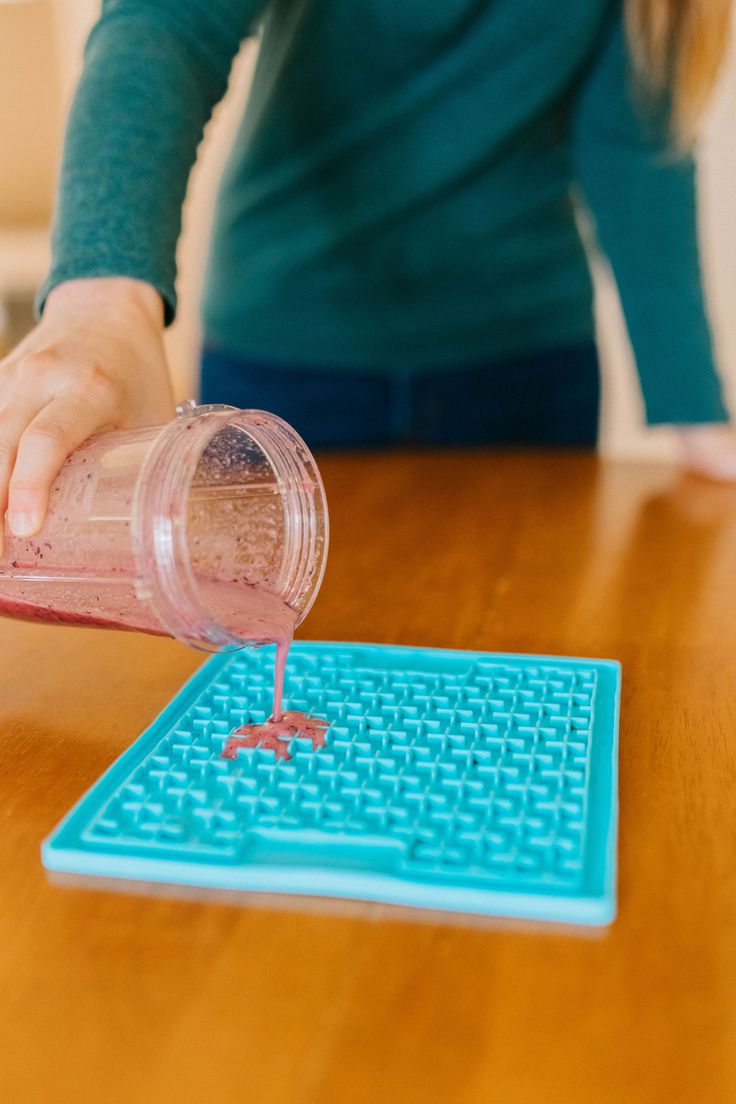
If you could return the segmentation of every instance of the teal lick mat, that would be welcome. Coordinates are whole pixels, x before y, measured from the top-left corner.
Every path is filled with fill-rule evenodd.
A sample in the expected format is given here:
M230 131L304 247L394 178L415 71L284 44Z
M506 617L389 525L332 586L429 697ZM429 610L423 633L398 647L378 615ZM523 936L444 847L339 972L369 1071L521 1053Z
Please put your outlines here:
M220 757L228 735L241 724L264 722L271 711L274 649L249 650L210 659L80 801L43 845L43 861L49 869L91 875L243 890L336 896L447 910L587 924L608 924L615 914L619 665L615 662L353 644L297 642L288 656L284 706L329 720L325 747L313 751L311 740L293 739L289 759L276 760L274 750L243 748L232 761Z

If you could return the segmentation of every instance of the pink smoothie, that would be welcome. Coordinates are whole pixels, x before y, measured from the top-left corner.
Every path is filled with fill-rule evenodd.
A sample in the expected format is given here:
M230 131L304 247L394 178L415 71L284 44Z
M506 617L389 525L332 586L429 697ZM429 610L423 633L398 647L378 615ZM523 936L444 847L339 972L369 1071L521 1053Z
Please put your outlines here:
M214 617L236 635L257 645L276 644L273 715L267 724L246 726L232 735L223 753L226 758L235 758L237 747L264 747L275 751L277 758L289 758L288 745L298 732L310 739L315 750L323 745L326 722L293 712L282 713L282 699L286 663L296 624L296 613L281 598L266 587L245 581L199 580L201 598ZM43 591L46 603L28 601L17 593L24 588L20 581L13 581L13 596L0 593L0 616L40 623L142 632L162 636L169 635L146 603L138 599L132 587L122 580L118 583L101 583L96 587L86 586L82 592L68 584L45 583Z
M85 582L81 585L46 581L42 584L29 585L17 578L11 581L0 579L0 616L40 623L134 631L158 635L169 635L148 603L138 598L132 585L126 579ZM255 644L276 643L279 648L279 681L283 681L283 666L296 623L296 614L281 598L266 587L241 581L204 580L199 582L200 599L211 615L236 636ZM32 591L33 600L26 596L25 591ZM44 601L37 599L42 593Z
M0 616L37 623L58 624L73 627L85 627L144 632L148 634L167 636L165 630L152 622L119 619L102 611L72 611L30 602L14 597L7 597L0 594Z

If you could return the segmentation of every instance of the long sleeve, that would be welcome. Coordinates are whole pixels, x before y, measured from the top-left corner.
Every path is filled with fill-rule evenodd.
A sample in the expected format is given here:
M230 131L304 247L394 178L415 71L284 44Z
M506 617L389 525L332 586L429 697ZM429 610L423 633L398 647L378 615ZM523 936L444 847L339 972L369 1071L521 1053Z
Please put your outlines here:
M648 423L704 423L728 419L715 364L712 338L703 291L698 239L696 165L690 156L677 156L669 149L663 119L637 102L621 20L616 20L579 93L574 120L574 168L596 227L599 242L613 269L636 359Z
M86 46L84 67L67 126L52 245L52 268L36 300L40 312L50 290L64 279L121 274L153 284L163 296L169 322L175 313L175 252L181 224L181 210L189 175L206 122L225 91L233 58L262 6L254 0L106 0Z

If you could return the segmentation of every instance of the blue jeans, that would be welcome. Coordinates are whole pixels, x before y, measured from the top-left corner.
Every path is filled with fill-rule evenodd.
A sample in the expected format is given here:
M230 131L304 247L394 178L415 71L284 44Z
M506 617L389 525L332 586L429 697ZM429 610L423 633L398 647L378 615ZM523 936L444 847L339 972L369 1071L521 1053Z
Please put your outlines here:
M592 342L496 362L441 371L363 372L270 364L242 359L210 346L204 349L201 368L201 400L206 403L222 403L271 411L293 425L312 448L340 447L505 445L514 446L593 447L597 439L600 390L598 355Z

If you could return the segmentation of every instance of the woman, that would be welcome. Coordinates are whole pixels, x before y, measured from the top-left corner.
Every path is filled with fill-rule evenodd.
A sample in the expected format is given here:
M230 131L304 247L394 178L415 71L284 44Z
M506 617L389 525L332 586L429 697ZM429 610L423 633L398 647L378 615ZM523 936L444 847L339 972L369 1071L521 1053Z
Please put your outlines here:
M581 194L616 275L639 369L648 421L679 425L689 464L718 478L736 477L736 437L729 427L713 358L698 261L694 165L687 149L721 63L729 20L729 0L441 0L277 0L265 6L255 0L108 0L90 39L66 137L51 272L39 296L39 325L0 367L0 492L16 535L32 534L41 523L51 482L65 455L96 430L160 422L173 413L161 334L175 313L175 249L186 182L205 123L226 87L232 56L263 15L263 41L252 96L222 185L204 308L203 399L272 409L295 423L312 445L465 442L593 445L597 428L598 381L589 274L570 195Z

